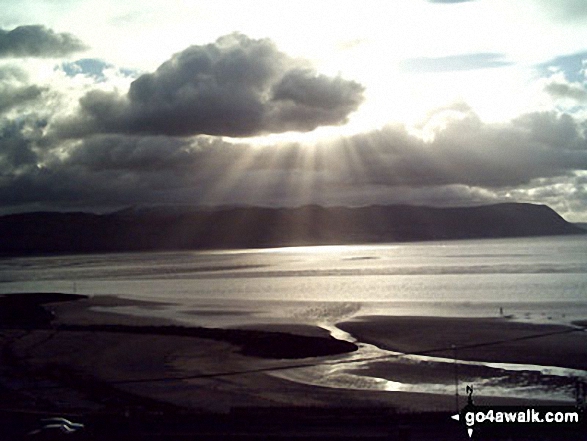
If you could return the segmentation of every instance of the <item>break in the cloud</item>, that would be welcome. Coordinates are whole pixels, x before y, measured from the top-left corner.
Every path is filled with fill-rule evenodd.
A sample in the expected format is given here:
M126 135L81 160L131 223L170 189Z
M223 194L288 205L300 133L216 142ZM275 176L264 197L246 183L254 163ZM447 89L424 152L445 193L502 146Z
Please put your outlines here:
M100 59L90 58L86 58L68 62L63 62L60 67L67 76L74 77L77 75L81 75L92 78L98 82L105 82L107 79L106 70L113 70L124 76L137 76L137 71L130 69L118 68L112 64Z
M558 57L538 66L539 71L548 78L544 87L544 91L556 99L567 99L579 103L587 102L587 76L586 72L587 68L587 52L579 53Z
M400 67L403 71L417 73L461 71L492 68L497 68L511 65L513 63L504 60L505 56L503 54L491 53L476 53L472 54L465 54L431 58L427 57L406 59L400 63Z
M363 100L363 86L353 81L318 74L302 61L291 58L282 52L268 39L255 40L241 34L232 34L220 38L213 44L189 47L161 65L155 72L142 75L132 83L127 94L123 96L117 92L91 91L80 100L80 114L61 124L58 129L63 136L78 136L90 133L115 133L184 136L203 134L239 137L290 131L310 131L320 126L343 124L351 112L355 111Z
M40 25L30 25L26 26L21 26L9 31L0 29L0 58L43 57L59 57L87 49L86 45L73 35L68 33L57 33L50 29Z
M543 63L537 67L542 75L549 75L556 72L561 72L567 80L572 82L585 81L587 77L585 73L587 68L587 51L573 54L561 56Z

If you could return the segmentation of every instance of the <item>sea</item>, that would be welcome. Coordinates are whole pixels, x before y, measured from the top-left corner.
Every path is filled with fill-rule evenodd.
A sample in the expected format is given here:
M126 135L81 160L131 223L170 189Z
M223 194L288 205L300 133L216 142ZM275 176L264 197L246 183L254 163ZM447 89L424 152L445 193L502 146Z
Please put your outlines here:
M318 246L231 250L154 252L18 257L0 258L0 293L55 292L95 295L114 295L124 298L161 303L159 308L122 307L121 311L161 316L191 323L220 325L233 322L288 319L296 321L333 322L360 314L466 316L494 316L500 313L537 321L563 322L587 318L587 236L557 236L553 237L355 245Z
M21 257L0 258L0 294L40 292L57 292L91 295L113 295L121 298L150 302L95 308L110 312L170 319L180 323L202 326L237 326L258 323L299 323L320 325L338 338L353 339L336 327L336 323L367 315L400 315L463 317L505 317L516 320L540 323L568 323L587 319L587 236L548 237L350 245L289 247L257 249L152 252ZM414 385L356 375L331 366L283 371L275 375L294 381L323 386L386 390L429 391L452 393L451 386L442 384ZM494 363L495 372L538 369L543 375L578 376L587 378L586 372L556 371L557 367L507 366ZM361 349L343 361L357 370L362 366L361 358L378 357L389 352L362 344ZM510 382L503 391L495 385L496 394L519 396L542 394L552 398L554 390L545 388L542 392L522 387L515 391ZM571 385L567 384L555 393L568 398L572 395ZM427 363L452 361L427 359Z

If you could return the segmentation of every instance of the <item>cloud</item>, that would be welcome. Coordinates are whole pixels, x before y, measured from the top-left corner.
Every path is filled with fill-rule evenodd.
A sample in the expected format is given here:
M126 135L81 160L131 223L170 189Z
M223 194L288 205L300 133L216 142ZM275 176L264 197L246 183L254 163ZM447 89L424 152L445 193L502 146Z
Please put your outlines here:
M573 175L564 177L544 178L534 180L530 185L507 189L496 193L496 197L506 199L524 202L546 204L552 208L569 221L578 221L585 222L584 214L587 209L587 176L584 172L580 172Z
M2 65L0 68L0 81L5 82L23 82L28 80L28 76L26 72L17 66L11 65Z
M352 137L345 142L346 146L337 146L339 154L353 157L362 166L346 170L341 174L347 177L347 185L375 184L390 186L433 186L458 184L477 187L498 188L529 184L533 179L568 175L572 170L587 170L587 142L581 126L571 116L545 112L527 114L506 124L484 124L472 113L450 120L437 130L433 141L425 142L411 135L401 126L389 126L377 131ZM368 170L364 174L356 170Z
M425 73L460 71L504 67L514 64L504 60L504 55L496 53L473 53L471 54L453 55L449 56L428 58L430 57L413 58L405 60L400 64L400 68L406 72Z
M202 134L240 137L294 130L310 131L320 126L345 123L350 113L357 109L363 100L363 88L360 84L337 77L329 77L315 73L305 62L291 58L279 51L269 39L255 40L241 34L232 34L220 38L214 43L202 46L192 46L172 57L152 73L142 75L133 82L127 94L123 96L117 92L91 91L80 100L80 114L56 127L63 136L82 136L88 133L113 133L186 136Z
M25 104L38 100L47 89L46 87L42 87L35 85L31 85L27 84L28 77L24 71L15 66L0 66L0 114L4 113L14 108L17 108Z
M21 105L38 99L47 89L45 88L34 85L22 87L5 87L0 84L0 114L8 110Z
M25 172L37 164L38 156L34 148L34 136L23 134L26 132L35 132L35 126L39 127L39 123L25 119L18 121L9 121L5 120L0 122L0 177L0 182L5 181L11 176Z
M77 145L70 153L67 160L67 166L80 166L92 171L116 170L156 172L163 170L176 170L196 166L198 154L202 149L194 150L190 141L179 138L141 136L107 135L98 135L85 140Z
M76 37L71 34L65 33L56 33L52 30L40 25L29 25L27 26L20 26L10 31L0 30L0 58L39 57L59 57L87 49L87 47Z
M583 85L579 83L551 82L545 86L545 91L551 95L556 98L566 98L571 99L578 102L587 102L587 91Z
M513 121L513 127L521 130L522 139L524 139L537 149L541 147L547 150L560 154L562 159L563 154L567 153L571 155L578 153L582 155L587 154L587 140L585 137L586 133L583 129L584 123L579 123L571 116L567 114L558 115L554 112L535 112L522 115ZM576 164L579 169L582 165L582 160Z
M78 140L47 139L44 135L44 121L31 118L24 122L5 122L0 133L0 204L4 207L66 208L102 210L131 205L166 203L215 205L220 204L295 205L311 203L358 205L382 203L410 203L434 205L461 205L508 200L541 202L540 198L568 200L565 210L586 205L585 192L578 191L581 172L587 177L587 143L583 122L569 115L552 112L528 113L507 123L484 124L463 102L437 110L426 119L420 130L434 134L425 141L402 125L389 125L377 130L314 144L253 145L243 142L237 144L212 136L183 137L135 134L97 134Z
M467 2L474 1L476 0L429 0L427 1L431 3L444 4L449 4L462 3Z
M555 17L564 21L575 21L580 20L587 16L587 3L583 0L559 0L555 1L547 0L537 0L537 3L547 11L551 17Z
M23 124L10 123L0 133L0 200L3 207L11 206L29 209L79 209L92 210L109 209L138 204L165 203L198 203L207 185L214 185L205 172L211 173L215 180L221 179L221 174L230 169L231 158L222 159L222 142L218 139L199 139L195 142L177 138L116 135L98 135L65 147L59 143L39 148L39 139L30 135L30 129ZM214 169L214 160L221 166ZM239 150L231 149L237 156ZM209 156L214 151L214 157Z
M574 101L579 104L587 101L587 52L577 53L558 57L536 66L539 72L544 78L542 82L544 85L544 91L556 99L566 99Z

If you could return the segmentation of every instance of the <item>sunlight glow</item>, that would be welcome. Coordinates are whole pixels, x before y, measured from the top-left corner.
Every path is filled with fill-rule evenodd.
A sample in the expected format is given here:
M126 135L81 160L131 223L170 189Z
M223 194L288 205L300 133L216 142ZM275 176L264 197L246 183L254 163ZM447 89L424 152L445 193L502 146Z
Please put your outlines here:
M322 254L334 254L345 253L353 250L357 250L357 248L363 249L367 247L357 245L324 245L320 246L296 246L286 247L266 248L258 251L265 253L293 253L291 254L299 253Z
M294 2L219 0L139 0L69 1L9 0L4 7L3 31L36 23L52 32L69 34L83 43L74 50L2 57L0 109L16 129L25 120L25 128L13 132L27 142L8 142L9 160L43 190L47 182L56 182L46 201L58 199L65 207L81 196L108 206L111 191L117 204L158 202L213 205L356 205L401 203L447 205L505 200L545 201L567 212L584 211L583 177L571 173L583 167L584 121L587 117L585 72L587 28L583 23L587 13L578 0L492 0L458 1L407 0L359 2L351 0L298 0ZM539 117L521 129L519 120L537 113L567 116L575 125L553 120L553 129L541 127ZM224 53L217 41L240 40L238 33L244 40ZM25 167L29 159L46 171ZM43 199L37 190L30 191L31 200ZM135 140L151 136L145 146ZM40 123L32 134L33 119ZM294 128L305 131L278 132Z

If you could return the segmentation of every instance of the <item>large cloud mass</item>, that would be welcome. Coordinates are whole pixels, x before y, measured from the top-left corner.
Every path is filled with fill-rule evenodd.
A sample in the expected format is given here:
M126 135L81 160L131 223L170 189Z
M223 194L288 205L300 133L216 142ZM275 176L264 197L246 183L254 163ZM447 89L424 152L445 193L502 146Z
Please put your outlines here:
M581 122L568 115L551 112L528 113L507 123L486 124L464 106L454 106L449 109L439 109L422 129L433 132L433 137L425 141L401 125L389 125L381 129L312 145L294 143L282 145L253 146L245 143L233 144L219 138L203 136L192 138L119 134L100 134L69 142L65 155L59 142L54 146L42 144L42 121L31 120L25 123L5 125L0 133L2 184L0 188L0 204L11 205L107 208L154 203L296 205L311 203L329 204L408 203L447 205L502 201L512 197L522 201L546 202L563 213L583 209L587 202L584 189L587 167L587 139Z
M206 45L192 46L176 54L152 72L141 75L121 68L97 57L73 60L10 60L0 65L0 212L46 209L105 211L130 205L161 204L221 205L226 204L276 205L355 205L401 203L436 205L463 205L510 200L547 203L562 213L587 213L587 124L583 105L587 100L584 66L585 52L556 58L537 66L543 77L537 84L544 98L557 104L556 110L527 113L500 123L485 123L464 101L434 109L417 125L390 124L361 133L298 143L224 139L290 131L310 131L320 126L343 124L363 101L364 87L356 82L317 73L308 62L285 55L271 41L232 34ZM58 34L41 27L24 27L30 35L26 38L0 30L0 57L45 56L68 53L82 44L67 34ZM503 66L510 63L500 52L482 52L451 56L409 59L400 64L403 74L457 71L459 75L469 70ZM48 64L54 75L45 84L35 68Z
M88 48L76 37L67 33L57 33L52 30L40 25L30 25L26 26L20 26L10 31L0 29L0 58L15 57L54 57L63 56L75 52L83 50Z
M293 59L278 50L269 39L255 40L241 34L232 34L220 38L213 44L189 47L161 65L154 73L144 74L134 81L125 96L116 92L92 91L80 99L80 114L61 125L58 130L65 136L78 136L90 133L115 133L187 136L201 134L239 137L290 131L309 131L323 125L343 124L351 112L357 109L363 98L363 88L360 84L337 77L333 78L317 74L303 61Z

